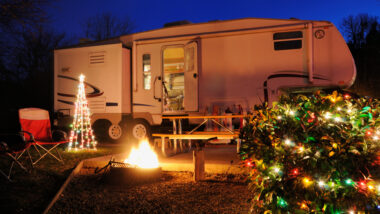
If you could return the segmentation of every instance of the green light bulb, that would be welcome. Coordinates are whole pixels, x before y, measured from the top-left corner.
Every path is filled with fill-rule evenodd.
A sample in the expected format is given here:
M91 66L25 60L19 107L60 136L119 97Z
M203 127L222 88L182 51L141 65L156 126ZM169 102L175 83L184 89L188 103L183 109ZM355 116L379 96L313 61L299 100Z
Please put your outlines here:
M284 208L287 206L287 202L283 199L284 198L278 197L278 199L277 203L279 207Z
M348 185L352 185L354 183L352 179L349 178L345 180L345 183Z

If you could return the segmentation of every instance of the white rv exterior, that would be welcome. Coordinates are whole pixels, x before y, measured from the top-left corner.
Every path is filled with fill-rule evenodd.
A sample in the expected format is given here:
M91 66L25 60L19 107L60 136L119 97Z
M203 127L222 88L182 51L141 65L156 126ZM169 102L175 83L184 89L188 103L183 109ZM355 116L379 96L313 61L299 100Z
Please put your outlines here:
M265 101L272 102L278 98L280 89L295 88L340 87L344 88L352 85L356 76L356 68L351 54L343 38L335 26L327 21L284 20L247 18L243 19L176 26L122 36L117 44L95 44L91 46L55 50L55 111L71 110L66 112L72 116L76 80L81 72L86 76L87 90L90 108L93 114L92 121L108 121L106 130L111 138L116 139L127 130L137 138L150 134L149 126L161 124L163 115L179 114L202 115L214 109L224 109L238 105L247 110Z

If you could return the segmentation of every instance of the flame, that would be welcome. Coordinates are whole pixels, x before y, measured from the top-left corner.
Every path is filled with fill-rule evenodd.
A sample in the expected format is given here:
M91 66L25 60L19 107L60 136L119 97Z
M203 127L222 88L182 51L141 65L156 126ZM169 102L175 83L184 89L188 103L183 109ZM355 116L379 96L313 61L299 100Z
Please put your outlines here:
M141 168L147 168L145 169L155 168L159 167L159 164L158 159L156 154L151 148L147 140L143 140L139 145L138 149L132 148L132 150L129 156L124 162Z

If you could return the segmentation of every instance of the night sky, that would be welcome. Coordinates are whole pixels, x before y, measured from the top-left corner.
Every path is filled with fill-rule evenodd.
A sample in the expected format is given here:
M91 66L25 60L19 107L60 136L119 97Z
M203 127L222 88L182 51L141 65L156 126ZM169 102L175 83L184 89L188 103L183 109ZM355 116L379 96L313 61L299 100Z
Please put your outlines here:
M188 20L194 23L206 22L212 20L225 20L250 17L261 18L296 18L310 20L326 20L331 21L339 27L341 20L351 14L356 15L360 13L367 13L374 16L380 16L380 0L275 0L221 0L217 1L199 0L102 0L57 0L48 8L48 14L51 19L51 23L54 29L58 32L64 32L68 35L74 36L83 37L82 24L90 17L96 14L106 12L110 12L121 18L128 16L135 24L134 32L142 31L161 28L164 23L182 20Z

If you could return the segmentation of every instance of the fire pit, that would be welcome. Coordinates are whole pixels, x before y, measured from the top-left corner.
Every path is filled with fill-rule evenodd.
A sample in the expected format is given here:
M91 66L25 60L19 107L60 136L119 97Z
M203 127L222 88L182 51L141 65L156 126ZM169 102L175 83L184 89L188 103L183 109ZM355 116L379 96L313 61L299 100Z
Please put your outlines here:
M95 170L98 171L105 170L106 180L113 183L122 184L130 184L143 183L147 182L154 181L161 177L161 166L160 168L157 156L150 146L148 141L142 141L139 145L138 149L133 148L128 158L123 161L125 162L118 162L112 159L109 162L106 166L99 170Z
M139 183L143 183L147 182L154 181L161 177L161 169L160 167L147 169L146 168L134 167L129 164L124 163L120 162L110 161L110 168L109 172L107 176L107 180L111 182L122 183L126 184L127 183L134 184Z

